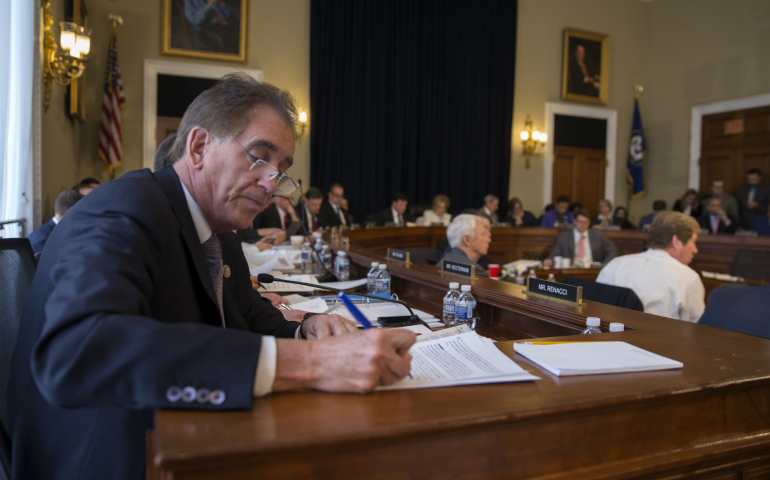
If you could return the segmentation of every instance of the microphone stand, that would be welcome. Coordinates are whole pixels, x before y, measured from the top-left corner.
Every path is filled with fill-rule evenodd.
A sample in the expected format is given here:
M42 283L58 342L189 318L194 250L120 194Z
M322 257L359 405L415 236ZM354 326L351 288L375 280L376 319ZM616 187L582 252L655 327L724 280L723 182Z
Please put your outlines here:
M402 305L407 308L411 315L410 317L401 319L401 321L416 321L429 328L431 328L416 316L410 307L404 302L390 298L358 293L352 294L355 295ZM345 292L342 290L322 285L302 282L281 278L277 279L282 282L300 285L307 286L321 290L336 292ZM265 273L257 275L257 279L260 284L269 284L276 280L274 276Z
M302 200L304 196L301 179L297 181L300 189L301 198L300 196L301 212L302 218L300 231L304 230L304 237L311 245L311 258L318 263L325 272L319 281L324 281L337 280L337 278L324 264L319 253L315 251L311 237L306 225L307 219L305 211L307 207L305 203ZM316 259L313 255L314 253L317 258Z

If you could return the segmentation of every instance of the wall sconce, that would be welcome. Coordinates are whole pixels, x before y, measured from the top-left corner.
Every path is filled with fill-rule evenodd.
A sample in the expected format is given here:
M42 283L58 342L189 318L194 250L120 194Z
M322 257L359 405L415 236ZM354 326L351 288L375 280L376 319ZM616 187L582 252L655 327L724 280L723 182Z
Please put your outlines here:
M44 30L44 46L45 50L43 74L44 94L44 111L48 110L52 88L52 81L62 86L68 86L75 79L81 76L85 69L86 58L90 51L90 43L91 29L87 29L72 22L60 22L60 39L61 53L51 30L54 22L53 16L50 11L50 1L43 8Z
M295 132L295 140L300 142L304 135L306 131L308 119L308 114L304 111L300 111L298 117L298 122L297 129Z
M525 158L525 168L530 168L530 156L542 153L544 149L547 139L547 134L533 129L532 122L530 116L528 115L525 122L525 128L520 135L523 147L523 154Z

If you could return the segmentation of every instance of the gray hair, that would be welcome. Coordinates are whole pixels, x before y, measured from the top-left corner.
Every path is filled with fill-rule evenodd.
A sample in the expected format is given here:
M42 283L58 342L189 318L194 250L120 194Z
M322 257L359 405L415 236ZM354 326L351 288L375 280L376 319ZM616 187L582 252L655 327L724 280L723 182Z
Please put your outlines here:
M176 133L173 133L165 139L163 141L157 148L154 159L153 171L157 172L157 171L166 166L171 165L177 160L175 159L171 159L170 154L177 137Z
M242 72L225 75L212 87L198 95L185 112L180 124L171 153L166 157L169 165L184 155L188 136L191 130L197 126L205 129L217 139L225 139L229 134L239 135L249 122L255 109L263 106L271 108L286 121L286 125L295 132L298 115L294 98L286 91L267 83L261 83L252 77Z
M476 223L480 220L476 215L468 214L461 214L454 218L447 229L447 236L449 243L452 248L458 247L462 242L463 237L466 235L474 239L476 235Z
M495 201L499 201L499 198L493 194L487 194L484 198L484 204L491 203Z

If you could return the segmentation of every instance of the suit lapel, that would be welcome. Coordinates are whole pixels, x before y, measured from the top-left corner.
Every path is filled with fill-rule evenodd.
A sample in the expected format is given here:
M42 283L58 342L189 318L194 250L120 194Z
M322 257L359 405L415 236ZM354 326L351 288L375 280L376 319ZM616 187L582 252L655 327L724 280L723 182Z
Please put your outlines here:
M183 239L196 270L200 281L214 307L214 311L218 312L219 310L212 280L208 270L208 264L186 201L180 180L174 169L169 167L153 173L181 224L181 232ZM221 318L217 324L221 325Z

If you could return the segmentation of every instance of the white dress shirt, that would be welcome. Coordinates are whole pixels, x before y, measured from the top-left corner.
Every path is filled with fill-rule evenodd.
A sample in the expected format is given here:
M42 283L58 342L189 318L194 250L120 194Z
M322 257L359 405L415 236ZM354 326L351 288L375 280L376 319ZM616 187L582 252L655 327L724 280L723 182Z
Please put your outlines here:
M398 226L404 226L403 222L401 221L403 217L392 207L391 208L391 209L395 225Z
M261 345L253 390L253 395L257 397L266 395L272 392L272 386L275 378L277 362L277 347L275 337L271 336L263 335ZM180 182L182 186L186 201L190 212L201 244L208 240L213 233L202 212L199 206L186 188L183 182Z
M642 301L646 313L697 323L705 308L705 289L697 273L689 267L683 264L661 249L650 249L645 252L617 257L608 263L600 272L596 282L631 288Z
M338 206L330 202L331 205L334 210L336 215L340 220L342 225L347 226L346 220L344 215L342 213L341 207Z
M430 226L436 223L440 223L447 227L451 222L451 214L445 213L440 217L431 209L427 209L429 210L424 211L423 215L417 219L416 223L420 226Z
M574 265L580 264L586 267L590 267L590 266L593 261L591 247L589 238L588 231L583 232L582 236L584 239L584 254L582 258L583 259L577 258L579 241L580 243L581 233L577 229L573 229L574 243Z

